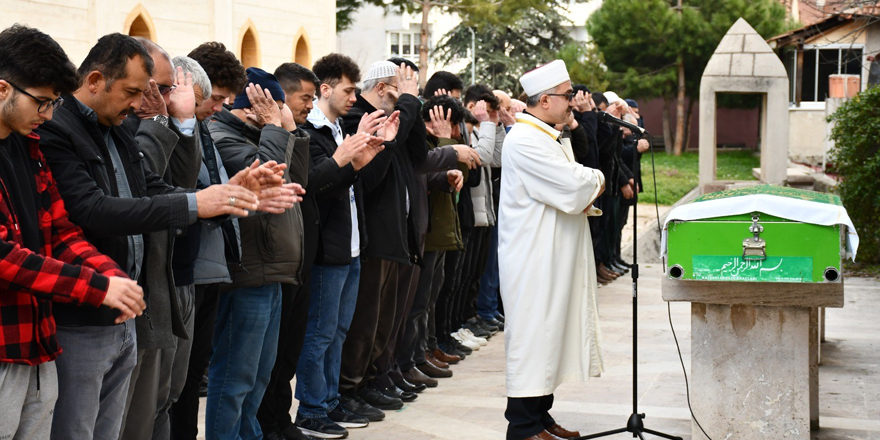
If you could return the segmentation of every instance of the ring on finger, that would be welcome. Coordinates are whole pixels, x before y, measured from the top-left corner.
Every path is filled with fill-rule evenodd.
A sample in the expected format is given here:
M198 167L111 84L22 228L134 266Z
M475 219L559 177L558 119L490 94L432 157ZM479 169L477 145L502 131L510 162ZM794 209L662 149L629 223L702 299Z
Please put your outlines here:
M236 197L232 196L229 197L229 202L230 206L235 206L237 200Z

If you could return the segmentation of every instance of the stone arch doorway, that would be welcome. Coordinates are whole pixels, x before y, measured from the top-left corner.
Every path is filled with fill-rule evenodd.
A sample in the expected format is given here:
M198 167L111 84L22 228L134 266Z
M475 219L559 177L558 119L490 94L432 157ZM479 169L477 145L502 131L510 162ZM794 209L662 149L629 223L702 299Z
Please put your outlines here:
M717 47L702 76L700 88L699 181L703 193L717 191L734 182L718 181L716 155L717 122L716 117L717 93L744 93L761 95L759 137L761 141L761 180L765 183L780 185L786 181L789 133L788 121L789 83L785 68L779 58L764 40L744 19L740 18L729 30Z
M153 42L157 42L155 27L152 19L142 4L138 4L129 14L125 21L124 32L125 33L133 37L140 37L148 39Z
M239 57L242 63L245 68L254 67L260 68L261 55L258 35L255 26L251 20L249 19L242 28L239 39Z
M301 27L294 38L293 61L308 68L311 68L311 51L309 39L305 29Z

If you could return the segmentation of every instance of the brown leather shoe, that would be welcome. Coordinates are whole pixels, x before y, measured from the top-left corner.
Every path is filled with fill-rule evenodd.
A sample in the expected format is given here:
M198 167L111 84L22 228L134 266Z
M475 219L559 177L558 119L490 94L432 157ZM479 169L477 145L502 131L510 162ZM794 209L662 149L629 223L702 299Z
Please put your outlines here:
M552 434L545 430L539 434L534 436L529 437L523 440L565 440L561 438Z
M443 369L447 369L449 368L449 364L445 362L439 360L435 357L434 357L432 353L426 353L425 357L426 361L430 363L436 367Z
M439 383L437 380L427 376L416 367L414 367L408 371L402 373L404 379L411 383L416 384L423 384L429 387L436 387Z
M456 364L462 360L459 356L447 353L443 351L438 348L433 351L433 356L437 359L441 361L445 362L449 364Z
M427 376L431 378L445 378L452 377L453 373L451 370L439 368L435 366L429 362L425 362L425 363L417 365L417 369L423 373Z
M607 269L604 265L604 263L600 263L600 264L598 268L598 272L604 276L604 277L612 279L612 280L618 278L619 275Z
M580 433L577 431L569 431L557 424L556 424L546 429L546 431L558 437L565 439L571 439L580 437Z

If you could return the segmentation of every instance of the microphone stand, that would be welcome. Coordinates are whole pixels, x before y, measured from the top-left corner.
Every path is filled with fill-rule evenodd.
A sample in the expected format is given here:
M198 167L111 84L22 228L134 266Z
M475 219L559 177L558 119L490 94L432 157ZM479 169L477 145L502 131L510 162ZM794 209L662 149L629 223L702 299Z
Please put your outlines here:
M645 428L643 420L647 415L638 412L638 352L637 348L638 338L637 330L638 326L637 309L639 268L637 260L637 213L638 191L634 191L633 216L633 258L631 271L633 303L632 307L633 355L632 368L633 392L632 399L633 411L627 423L626 427L604 432L578 437L570 440L584 440L610 436L621 433L628 432L633 433L633 438L637 437L644 440L644 433L671 440L684 440L680 437ZM649 132L645 131L631 130L637 141ZM637 150L634 154L632 166L636 171L639 159Z

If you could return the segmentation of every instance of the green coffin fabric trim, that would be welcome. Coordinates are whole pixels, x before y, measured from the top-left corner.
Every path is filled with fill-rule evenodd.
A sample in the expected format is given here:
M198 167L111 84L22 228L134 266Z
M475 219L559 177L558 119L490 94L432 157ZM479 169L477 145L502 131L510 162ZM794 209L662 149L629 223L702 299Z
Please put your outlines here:
M704 195L696 199L691 203L735 197L762 194L803 200L813 202L824 203L842 207L841 199L836 195L773 185L758 185L749 187L739 188L721 191Z
M728 256L694 255L693 260L693 280L727 281L770 282L812 282L813 259L808 257L768 257L762 261L747 261L738 256Z

